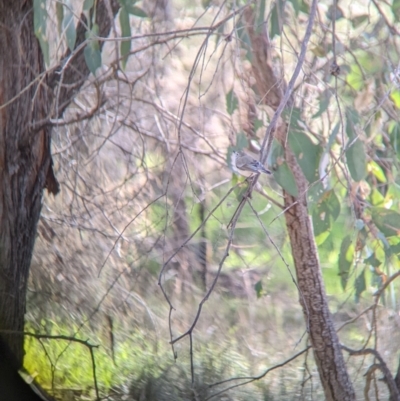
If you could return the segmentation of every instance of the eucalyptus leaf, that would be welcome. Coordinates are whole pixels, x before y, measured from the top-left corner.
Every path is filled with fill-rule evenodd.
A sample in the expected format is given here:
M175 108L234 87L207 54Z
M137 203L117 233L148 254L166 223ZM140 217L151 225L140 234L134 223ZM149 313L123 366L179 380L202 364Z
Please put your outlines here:
M353 263L354 255L354 247L350 236L346 236L342 241L339 255L339 262L338 260L339 267L339 275L341 279L341 284L344 291L347 284L350 271Z
M62 24L62 28L66 35L67 45L71 52L72 51L73 51L75 47L76 39L76 27L75 27L73 10L72 1L70 0L64 0L64 16Z
M99 45L98 40L93 37L98 35L98 25L95 24L91 30L85 34L87 40L87 44L84 50L84 55L85 61L89 69L94 76L96 71L101 65L102 61L101 58L101 54Z
M318 157L322 152L322 148L319 146L314 144L308 136L304 133L300 131L294 132L290 130L288 138L289 146L296 156L298 162L305 176L310 183L312 183L318 180L318 162L317 164Z
M130 25L129 14L124 6L119 11L119 17L121 29L121 35L124 39L131 36L131 29ZM125 69L127 61L131 48L131 40L122 40L120 45L120 49L122 60L122 67Z
M234 112L238 107L238 99L234 92L233 88L227 93L226 98L226 107L228 114L232 115Z
M400 235L400 214L393 210L382 208L374 207L372 210L372 219L374 223L383 234L385 237L398 236Z
M48 66L50 62L49 49L49 44L46 35L46 29L48 17L46 6L46 0L34 0L33 3L34 31L35 35L39 41L45 63Z
M357 277L354 284L355 290L355 302L358 303L359 303L360 297L363 291L364 292L366 289L365 270L364 268L361 273Z
M314 209L312 215L313 219L314 234L317 236L326 231L330 231L334 222L335 222L338 217L340 213L340 203L334 191L330 190L325 192L323 196L322 196Z

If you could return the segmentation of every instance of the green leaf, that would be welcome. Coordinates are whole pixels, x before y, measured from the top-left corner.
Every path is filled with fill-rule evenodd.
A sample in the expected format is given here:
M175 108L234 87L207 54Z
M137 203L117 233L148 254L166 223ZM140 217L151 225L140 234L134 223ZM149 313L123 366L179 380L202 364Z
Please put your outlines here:
M132 15L136 16L140 18L147 18L148 16L142 9L128 2L125 7L127 12Z
M58 2L56 2L56 12L57 24L58 34L61 35L62 31L62 25L64 17L64 8L62 3Z
M390 97L392 100L396 107L396 108L400 109L400 90L397 89L392 91L391 90Z
M319 146L314 144L308 136L304 133L300 131L294 132L290 129L288 138L289 146L296 156L298 162L305 176L310 183L312 183L318 179L318 165L317 161L318 155L323 150Z
M340 123L337 123L334 128L332 132L329 137L327 146L326 150L329 151L332 147L334 142L335 142L337 134L338 134L340 127Z
M400 123L393 121L392 120L389 124L388 130L390 134L390 141L393 147L397 154L397 157L400 158Z
M319 97L320 101L319 106L319 110L311 117L313 118L317 118L321 116L327 109L329 105L331 97L332 96L331 91L327 90L326 89Z
M349 147L346 152L346 159L349 170L352 177L357 182L363 180L367 172L366 167L366 155L364 145L360 139L356 135L355 131L355 127L359 122L359 117L357 112L349 108L346 112L346 132L350 142Z
M228 93L226 96L226 105L227 111L229 115L232 115L237 108L238 106L238 99L235 94L232 88Z
M392 7L392 11L396 21L399 21L400 19L400 0L393 0Z
M121 33L122 37L130 37L131 35L131 29L130 24L129 15L125 8L123 6L120 10L119 16L121 29ZM131 40L123 40L125 41L121 41L120 49L122 60L122 67L125 69L127 61L131 48Z
M350 236L346 236L343 240L341 244L340 252L339 257L339 275L341 279L341 284L344 291L348 282L349 273L353 263L354 253L354 246L352 245L352 241Z
M385 199L383 195L375 188L373 188L369 196L370 203L374 206L382 206L384 203Z
M366 289L365 270L364 268L362 271L356 279L354 284L355 288L355 302L359 304L360 296Z
M264 294L263 288L261 280L259 280L255 285L254 287L256 292L257 296L258 299L262 297Z
M98 35L98 26L99 25L95 24L92 30L86 33L85 35L88 42L84 50L84 55L86 64L93 75L95 75L96 70L100 67L102 62L101 59L101 55L98 40L93 37Z
M387 183L387 179L383 170L375 161L371 160L368 164L368 169L379 181L383 183Z
M64 32L65 30L68 48L72 51L73 51L75 46L76 40L76 30L75 26L74 19L72 4L71 0L64 0L64 19L63 17L62 28Z
M50 62L49 51L49 45L46 36L46 30L48 15L46 8L46 0L33 0L34 24L34 31L35 35L39 41L45 63L48 66Z
M297 197L298 195L298 191L295 179L284 158L284 151L281 145L275 140L274 140L271 153L271 164L274 170L273 174L276 181L283 189L291 195Z
M336 5L331 5L328 10L326 15L328 19L332 21L335 17L335 21L344 17L344 14L340 8Z
M94 2L94 0L84 0L83 6L83 10L85 11L89 11L93 6Z
M378 259L376 257L374 252L372 255L365 259L364 260L364 264L369 265L374 267L378 267L383 263Z
M351 175L354 180L358 182L364 178L366 174L366 156L363 143L357 138L347 151L346 156L347 164Z
M236 139L236 150L240 151L248 146L248 140L245 134L241 132L242 133L237 134Z
M351 21L353 28L356 28L362 24L363 22L368 21L369 17L367 14L365 14L353 18Z
M276 0L273 7L271 12L270 23L270 36L272 40L275 36L280 36L282 30L284 15L284 9L285 1L283 0Z
M276 181L283 189L291 195L295 197L299 196L298 195L298 191L295 179L293 175L286 162L285 162L279 166L274 172L273 174Z
M385 237L398 236L400 235L400 214L393 210L382 208L374 207L372 210L372 217L373 221L378 228L383 234Z
M264 25L265 17L265 13L266 1L264 0L262 0L258 2L259 4L259 8L257 14L255 30L258 34L262 32Z
M289 1L292 5L295 12L296 17L298 16L301 9L301 5L300 4L301 0L289 0Z
M330 190L325 192L323 196L322 196L314 209L312 214L314 231L315 237L326 231L330 231L334 222L335 222L338 217L340 213L340 203L334 191Z

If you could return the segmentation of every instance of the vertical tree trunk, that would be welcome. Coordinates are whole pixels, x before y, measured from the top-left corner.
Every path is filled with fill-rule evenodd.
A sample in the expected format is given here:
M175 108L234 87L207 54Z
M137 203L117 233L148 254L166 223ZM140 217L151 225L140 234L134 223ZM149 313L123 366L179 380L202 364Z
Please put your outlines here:
M297 278L300 302L302 306L306 324L323 388L327 401L351 401L355 399L355 393L347 371L342 352L329 310L326 294L321 273L317 249L315 243L312 225L307 206L307 190L308 184L294 155L288 146L286 125L282 120L275 130L275 136L285 150L285 159L294 176L299 194L297 198L292 196L284 191L285 216ZM268 36L265 32L256 33L254 29L254 11L249 8L245 16L253 52L252 71L257 83L256 87L263 102L275 111L282 100L285 84L280 77L275 76L271 60L271 48Z
M47 187L52 194L58 193L58 183L53 175L50 144L50 126L42 122L52 117L60 117L90 73L84 59L83 50L77 52L64 72L62 85L58 99L57 115L51 115L50 105L53 101L53 90L47 86L47 81L56 86L60 74L54 73L47 80L44 62L39 44L34 34L32 0L2 0L0 4L0 247L0 330L23 331L27 283L38 221L41 209L43 189ZM96 1L96 22L99 27L99 36L108 36L115 15L119 8L118 0ZM5 334L4 338L14 353L20 366L23 358L23 337L13 334ZM85 41L86 19L82 16L83 23L78 23L76 47ZM42 128L34 129L35 124Z
M38 219L40 215L42 195L45 186L47 173L51 167L50 144L50 136L46 128L34 133L31 129L31 124L46 117L48 103L45 82L40 77L40 73L44 71L43 59L39 45L34 34L32 8L31 1L0 1L0 172L0 330L24 331L25 300L27 283ZM23 337L13 334L4 336L21 365L23 354Z

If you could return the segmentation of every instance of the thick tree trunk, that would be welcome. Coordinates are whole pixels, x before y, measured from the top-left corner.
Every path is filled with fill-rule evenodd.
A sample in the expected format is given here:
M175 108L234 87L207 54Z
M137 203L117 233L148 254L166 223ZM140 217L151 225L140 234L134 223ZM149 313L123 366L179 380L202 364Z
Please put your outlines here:
M317 250L314 238L312 223L308 213L306 196L308 184L294 155L288 147L286 123L280 121L274 135L285 149L285 159L295 178L298 190L299 196L296 198L284 192L284 201L286 223L291 244L293 258L296 271L300 302L303 308L307 330L312 345L317 366L327 401L351 401L355 399L355 393L347 371L342 352L329 310L326 294L321 273ZM254 29L254 10L249 8L246 12L245 16L253 52L252 71L257 83L256 87L263 102L276 111L283 97L285 85L282 79L274 75L274 70L271 60L271 48L267 32L256 33Z
M39 44L34 34L32 0L2 0L0 4L0 330L23 331L27 283L38 221L41 209L43 190L46 186L51 193L58 192L58 184L53 175L50 148L50 125L45 123L51 117L59 117L73 98L89 74L82 51L78 52L64 72L56 108L52 108L54 93L46 84L52 82L51 87L56 86L59 75L55 74L48 79L42 75L46 70ZM113 17L120 6L117 0L104 1L98 0L97 4L96 19L100 29L100 35L107 36L113 23ZM23 336L14 334L4 334L4 338L16 356L18 364L22 365L23 353ZM77 29L77 47L85 40L85 24L79 23Z
M296 198L285 192L285 218L291 245L293 258L295 266L299 291L300 302L303 308L308 333L313 348L314 356L327 401L350 401L355 399L355 393L347 371L337 334L329 311L326 293L321 273L319 259L314 237L311 219L308 213L306 197L308 184L295 157L290 149L286 149L286 160L295 178L298 188L299 196ZM282 142L284 135L277 139Z
M39 44L34 35L31 2L11 1L0 2L0 180L0 330L24 331L25 299L29 269L36 232L36 228L41 209L42 193L45 186L47 174L51 166L50 145L50 134L45 128L37 132L31 131L31 124L36 120L43 119L47 114L48 101L44 82L39 78L44 69L43 60ZM4 336L21 365L23 354L23 337L13 334Z

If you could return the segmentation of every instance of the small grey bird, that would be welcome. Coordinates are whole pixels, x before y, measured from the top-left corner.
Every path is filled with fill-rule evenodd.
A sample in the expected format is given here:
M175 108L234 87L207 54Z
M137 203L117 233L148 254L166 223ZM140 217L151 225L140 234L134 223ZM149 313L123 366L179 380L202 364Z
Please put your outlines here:
M232 156L232 165L235 166L238 170L245 171L253 173L260 173L271 174L271 171L267 170L259 161L248 155L242 151L233 151Z

